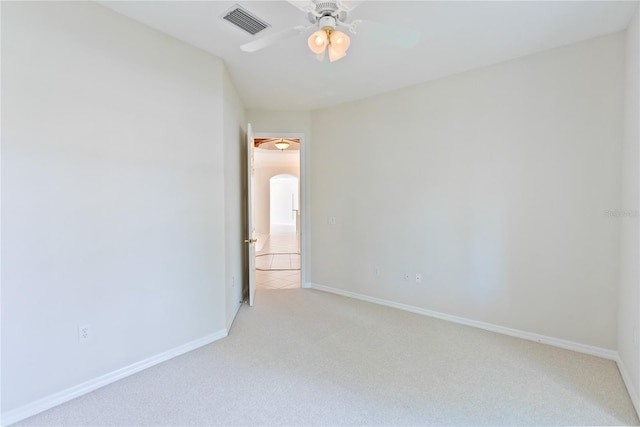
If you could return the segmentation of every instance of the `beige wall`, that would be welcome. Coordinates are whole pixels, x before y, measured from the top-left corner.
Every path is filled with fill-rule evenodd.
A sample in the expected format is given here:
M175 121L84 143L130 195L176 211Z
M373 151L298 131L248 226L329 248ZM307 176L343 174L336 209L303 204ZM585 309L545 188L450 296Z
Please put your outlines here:
M621 224L621 252L618 333L618 351L623 364L623 373L637 410L640 414L640 337L640 253L639 249L640 231L638 225L639 193L640 129L639 115L640 81L639 65L640 59L639 6L626 32L626 50L625 127L622 166L623 171L622 178L623 194L619 210L621 215L613 219Z
M604 214L619 206L623 118L624 33L618 33L362 100L312 112L313 153L311 157L312 233L312 283L452 315L606 349L616 349L617 291L619 264L619 223ZM422 273L422 284L414 283L415 273ZM336 216L336 225L327 224L330 216ZM404 272L410 273L411 281L404 281ZM375 265L381 268L380 276L374 274Z
M253 110L247 110L247 121L252 124L253 131L257 134L262 133L276 133L280 132L287 133L305 133L305 143L310 143L311 119L310 112L304 111L275 111Z
M223 139L223 63L218 59L91 2L2 2L2 408L3 414L181 346L222 335L225 330L225 177ZM92 339L83 345L78 342L78 325L91 324Z

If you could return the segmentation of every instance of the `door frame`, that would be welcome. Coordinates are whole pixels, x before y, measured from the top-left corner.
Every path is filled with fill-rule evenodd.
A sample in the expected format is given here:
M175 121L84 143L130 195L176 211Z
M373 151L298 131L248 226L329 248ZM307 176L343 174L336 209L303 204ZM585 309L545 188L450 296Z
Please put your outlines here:
M307 159L310 151L305 140L305 134L294 132L260 132L253 128L254 138L295 138L300 140L300 154L299 158L300 166L300 183L299 206L302 210L301 217L300 242L301 258L300 281L301 288L310 288L309 280L307 278L307 274L309 266L310 228L310 199L308 196L309 192L308 165ZM246 196L251 198L251 195Z

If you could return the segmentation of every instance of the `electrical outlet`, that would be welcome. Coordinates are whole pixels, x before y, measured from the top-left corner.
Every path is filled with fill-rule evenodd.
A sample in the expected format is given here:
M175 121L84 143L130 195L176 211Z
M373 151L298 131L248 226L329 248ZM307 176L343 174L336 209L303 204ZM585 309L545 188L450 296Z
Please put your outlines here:
M415 282L418 283L422 283L422 277L420 273L416 273L415 278Z
M406 281L410 281L411 278L409 273L407 272L405 272L404 275L404 280Z
M375 266L374 271L375 276L380 276L381 272L381 270L379 266Z
M90 340L91 338L91 329L90 325L83 325L78 327L78 338L80 343L86 342Z
M336 217L334 216L330 216L328 220L328 223L331 225L335 225L336 223Z

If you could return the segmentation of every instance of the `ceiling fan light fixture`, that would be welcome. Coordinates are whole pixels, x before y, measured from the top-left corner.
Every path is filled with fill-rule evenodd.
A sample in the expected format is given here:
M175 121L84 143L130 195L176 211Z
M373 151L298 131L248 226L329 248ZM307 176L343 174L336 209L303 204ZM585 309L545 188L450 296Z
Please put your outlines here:
M325 49L328 43L328 37L326 31L322 30L318 30L312 34L308 39L308 45L311 51L316 54L321 54Z
M350 45L350 40L349 36L342 32L335 29L335 26L328 25L313 33L308 39L308 45L311 51L316 54L319 60L323 60L325 52L328 52L330 61L333 62L338 60L344 57Z
M332 45L329 45L328 50L330 63L338 60L346 56L346 52L341 52Z
M340 31L333 31L330 36L330 43L335 49L339 53L346 53L350 45L350 40L349 36L344 33Z
M282 138L281 139L281 140L275 143L276 148L280 149L282 151L288 148L290 144Z

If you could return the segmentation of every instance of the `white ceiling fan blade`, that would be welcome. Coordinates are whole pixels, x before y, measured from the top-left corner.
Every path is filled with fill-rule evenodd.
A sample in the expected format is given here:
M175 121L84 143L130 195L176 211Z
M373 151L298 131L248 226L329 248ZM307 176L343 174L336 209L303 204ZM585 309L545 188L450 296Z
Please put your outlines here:
M309 0L285 0L289 3L300 10L306 13L310 12L315 10L315 5Z
M339 8L344 10L348 12L350 12L356 8L364 2L366 0L339 0L338 3Z
M310 13L318 17L322 16L316 12L316 3L310 0L285 0L290 4L302 11L306 13ZM336 5L339 10L347 12L351 12L353 10L366 0L337 0Z
M239 48L245 52L251 53L263 49L276 43L282 40L284 40L300 34L310 27L300 26L296 26L296 27L282 31L274 33L241 45Z
M409 49L415 47L419 42L421 38L421 33L413 29L366 20L358 20L355 27L357 34L360 36L371 38L381 42L405 49Z

